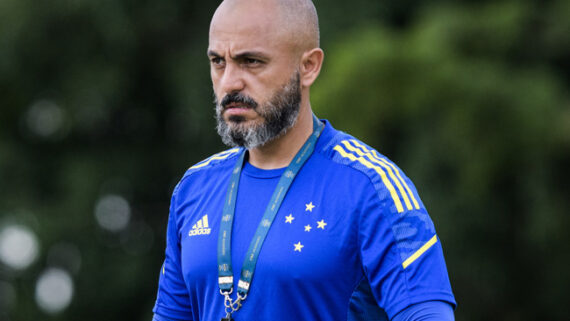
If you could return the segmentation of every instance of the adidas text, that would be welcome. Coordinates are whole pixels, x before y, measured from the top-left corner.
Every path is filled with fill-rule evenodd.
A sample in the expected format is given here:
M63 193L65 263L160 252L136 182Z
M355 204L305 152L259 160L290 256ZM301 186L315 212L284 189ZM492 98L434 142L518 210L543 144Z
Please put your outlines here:
M211 232L211 228L209 228L208 217L208 215L204 215L197 223L192 226L192 228L189 232L189 236L204 235L209 235Z
M189 236L203 235L207 235L211 233L211 229L209 228L202 228L200 229L193 229L189 232Z

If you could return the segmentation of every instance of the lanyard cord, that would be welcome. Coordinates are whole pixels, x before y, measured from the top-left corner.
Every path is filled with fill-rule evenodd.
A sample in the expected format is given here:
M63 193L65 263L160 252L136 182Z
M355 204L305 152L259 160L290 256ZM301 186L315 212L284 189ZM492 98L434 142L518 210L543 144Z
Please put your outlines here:
M304 164L313 153L316 143L324 127L320 120L313 115L313 132L291 162L281 177L254 235L246 255L241 271L236 300L231 300L230 295L233 290L233 274L231 260L231 235L236 203L237 191L246 153L244 149L237 161L231 176L225 200L218 241L218 280L220 292L225 298L226 318L231 318L231 314L241 308L241 303L247 296L261 248L277 213L294 179Z

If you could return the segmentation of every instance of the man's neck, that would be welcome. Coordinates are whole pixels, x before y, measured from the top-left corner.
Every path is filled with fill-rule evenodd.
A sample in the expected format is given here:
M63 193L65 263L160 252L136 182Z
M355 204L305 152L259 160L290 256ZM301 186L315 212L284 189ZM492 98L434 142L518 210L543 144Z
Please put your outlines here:
M249 150L249 162L255 167L263 169L273 169L287 167L297 153L301 148L313 131L313 123L312 112L310 108L302 109L294 126L289 129L284 135L260 147Z

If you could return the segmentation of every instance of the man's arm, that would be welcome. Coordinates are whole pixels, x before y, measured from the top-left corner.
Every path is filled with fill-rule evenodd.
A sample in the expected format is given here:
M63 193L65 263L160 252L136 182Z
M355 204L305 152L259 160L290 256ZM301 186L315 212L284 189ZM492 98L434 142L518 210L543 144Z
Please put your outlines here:
M191 307L189 296L182 273L181 254L180 243L177 222L177 196L180 189L180 183L175 189L172 196L169 216L167 229L166 242L165 259L160 272L158 288L157 299L153 311L155 314L155 320L160 321L183 320L188 321L192 320Z
M162 317L156 314L154 314L152 321L177 321L173 319L167 319L169 318Z
M413 184L397 166L380 156L375 160L383 164L389 163L393 172L398 173L392 181L400 183L402 193L398 194L399 189L387 184L389 176L385 175L383 181L380 174L371 173L371 187L362 193L362 206L358 224L360 253L364 271L373 295L376 299L378 306L384 309L389 319L394 320L395 316L412 305L432 301L448 302L455 307L455 301L451 288L443 254L442 246L432 221ZM408 196L408 204L403 200L403 196Z
M454 321L454 315L452 306L449 303L441 301L428 301L412 305L400 312L391 320L393 321Z

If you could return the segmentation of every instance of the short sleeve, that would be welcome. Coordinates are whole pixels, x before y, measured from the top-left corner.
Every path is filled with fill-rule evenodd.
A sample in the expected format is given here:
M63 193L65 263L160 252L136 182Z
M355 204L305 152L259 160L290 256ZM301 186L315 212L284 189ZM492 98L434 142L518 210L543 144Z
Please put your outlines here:
M153 311L157 315L170 319L181 320L192 320L191 311L191 307L188 292L184 282L181 268L180 241L178 233L178 229L176 209L176 197L178 190L178 185L174 191L171 201L169 217L167 229L165 259L161 268L156 302Z
M427 301L409 306L395 316L391 321L454 321L455 319L452 306L448 303L440 301Z
M365 276L368 280L373 295L379 305L391 319L400 311L413 304L434 300L447 302L455 307L455 301L451 288L440 241L437 235L432 221L418 196L414 186L407 177L402 179L406 186L400 190L391 191L371 184L369 190L365 192L359 223L359 247ZM394 203L397 198L403 200L407 197L411 207L399 207ZM401 191L406 192L405 198Z

